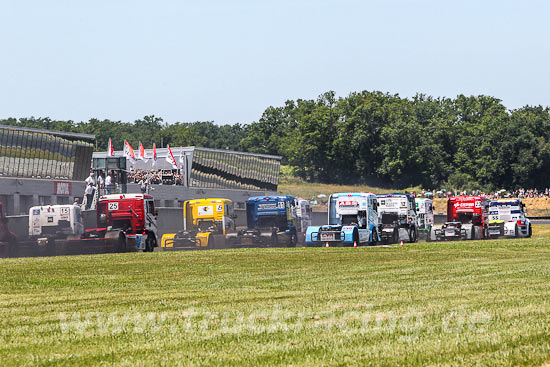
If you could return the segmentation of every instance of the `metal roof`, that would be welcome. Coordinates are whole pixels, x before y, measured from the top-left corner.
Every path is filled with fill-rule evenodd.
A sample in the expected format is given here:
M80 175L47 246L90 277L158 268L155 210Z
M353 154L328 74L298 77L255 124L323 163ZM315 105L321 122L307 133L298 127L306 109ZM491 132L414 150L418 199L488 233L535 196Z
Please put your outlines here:
M85 139L90 139L95 141L95 135L76 133L69 132L65 132L50 130L32 128L26 127L7 125L0 125L0 129L14 130L31 132L47 134L58 136L71 137Z
M228 150L205 148L192 146L186 147L173 146L171 149L174 156L178 156L181 148L185 152L196 151L207 151L241 155L248 156L281 160L282 158L281 156L262 154L243 152ZM166 157L168 151L167 148L161 148L157 147L156 150L158 158L162 158ZM93 153L93 158L105 158L107 153L106 151L97 151ZM114 150L114 157L120 157L124 156L123 150ZM152 155L153 149L149 147L148 149L144 149L147 156L148 155ZM136 154L138 153L134 147Z

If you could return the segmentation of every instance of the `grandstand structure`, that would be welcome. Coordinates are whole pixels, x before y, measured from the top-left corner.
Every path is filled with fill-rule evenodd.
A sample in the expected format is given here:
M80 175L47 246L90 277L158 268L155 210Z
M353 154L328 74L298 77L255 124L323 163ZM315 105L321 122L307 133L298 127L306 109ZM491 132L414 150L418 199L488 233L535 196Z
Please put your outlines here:
M167 170L176 173L182 178L181 185L149 185L148 192L153 195L157 206L162 207L182 207L185 200L208 197L221 197L233 200L237 207L244 207L246 200L251 196L276 193L277 189L281 157L276 156L194 147L173 147L172 152L178 165L175 171L165 158L168 153L167 148L158 148L156 163L152 158L152 149L147 149L145 155L150 159L133 161L126 158L122 151L115 151L113 157L107 157L106 152L93 152L95 144L95 135L62 132L14 126L0 125L0 198L7 215L25 215L32 206L41 205L73 203L77 198L81 203L84 197L85 181L92 169L97 173L116 169L119 174L118 188L120 192L137 193L142 191L137 183L126 183L125 178L137 170L152 171Z
M84 186L83 181L89 174L92 155L96 136L84 134L62 132L14 126L0 125L0 199L8 215L17 215L27 213L29 208L34 205L63 204L73 202L75 197L82 197Z
M191 189L196 188L242 190L277 192L281 157L277 156L195 147L172 147L171 150L178 166L174 171L180 173L183 178L183 186ZM168 148L157 148L157 161L152 160L153 153L151 149L146 150L145 155L147 160L126 161L126 170L130 172L140 170L146 171L173 170L172 166L166 159ZM109 170L109 160L115 161L124 156L122 151L114 151L114 157L107 157L106 152L97 152L93 154L93 170Z

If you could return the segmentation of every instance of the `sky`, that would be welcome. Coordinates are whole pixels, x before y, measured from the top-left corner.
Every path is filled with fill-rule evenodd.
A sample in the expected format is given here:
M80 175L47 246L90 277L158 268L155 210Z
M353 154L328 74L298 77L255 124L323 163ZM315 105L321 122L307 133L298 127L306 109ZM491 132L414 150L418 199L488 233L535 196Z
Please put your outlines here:
M460 94L471 95L485 94L500 98L510 110L526 105L550 105L550 21L550 1L467 0L457 1L426 0L340 1L307 0L247 1L243 0L223 1L138 1L111 0L77 1L0 0L0 118L45 117L61 120L86 121L92 118L131 121L150 115L160 116L167 122L213 121L219 124L256 122L268 106L282 106L287 99L313 99L330 90L343 97L353 92L378 90L407 97L420 93L453 98Z

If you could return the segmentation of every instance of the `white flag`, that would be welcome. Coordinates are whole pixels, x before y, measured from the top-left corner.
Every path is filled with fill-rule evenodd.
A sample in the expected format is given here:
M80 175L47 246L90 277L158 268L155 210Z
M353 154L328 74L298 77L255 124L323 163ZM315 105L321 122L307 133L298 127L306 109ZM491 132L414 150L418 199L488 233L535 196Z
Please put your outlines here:
M174 157L169 145L167 145L167 153L166 158L165 158L168 163L170 163L173 169L177 169L178 167L177 163Z

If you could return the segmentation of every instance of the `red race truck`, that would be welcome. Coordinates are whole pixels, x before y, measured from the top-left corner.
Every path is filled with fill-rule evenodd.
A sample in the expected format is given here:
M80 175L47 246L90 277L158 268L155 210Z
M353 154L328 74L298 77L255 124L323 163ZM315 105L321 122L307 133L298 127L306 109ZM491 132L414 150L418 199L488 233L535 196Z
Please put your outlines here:
M80 238L68 241L71 246L83 244L88 240L92 244L100 243L107 247L114 247L115 252L137 251L152 252L158 245L157 218L158 213L155 209L153 197L147 194L111 194L100 196L97 205L97 228L87 229Z
M488 220L490 200L481 196L455 196L449 198L447 204L447 222L441 226L434 227L434 233L432 238L439 241L444 240L466 240L488 238Z

